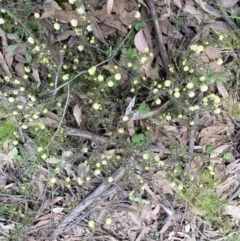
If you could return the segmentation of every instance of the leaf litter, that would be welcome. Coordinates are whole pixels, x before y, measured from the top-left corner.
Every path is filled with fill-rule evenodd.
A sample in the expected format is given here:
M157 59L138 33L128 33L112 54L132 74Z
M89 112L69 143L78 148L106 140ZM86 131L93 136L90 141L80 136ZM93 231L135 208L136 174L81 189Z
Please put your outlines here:
M112 226L104 225L108 238L101 240L118 240L113 237L118 237L122 240L156 240L153 231L157 231L164 236L164 240L196 240L196 236L201 236L199 232L193 231L201 227L198 223L205 222L201 215L197 214L199 220L189 223L189 218L182 218L170 207L174 197L179 190L169 180L165 171L152 172L152 180L148 182L148 177L140 176L144 182L143 189L137 191L134 198L139 202L130 202L127 198L135 180L131 180L127 186L111 186L102 200L95 197L85 209L81 207L87 199L99 187L107 187L102 180L95 179L95 183L90 181L86 183L84 197L74 195L69 199L69 190L61 196L43 200L41 195L46 191L44 182L48 179L48 171L41 164L33 175L36 196L42 201L42 208L36 217L31 233L37 232L38 228L46 227L63 228L67 233L69 223L67 222L69 213L76 215L71 208L71 199L75 199L76 204L82 211L79 220L93 216L101 226L101 219L95 218L104 210L111 210ZM96 2L93 6L92 16L87 16L93 24L94 36L105 45L108 37L115 34L119 36L127 33L128 25L134 25L138 21L134 18L136 7L140 2L143 6L141 11L142 17L149 11L148 6L143 1L120 1L108 0L100 4ZM209 146L213 146L213 150L209 155L210 161L206 161L201 155L196 155L188 172L195 180L199 180L199 176L204 166L209 163L216 167L222 160L223 154L231 150L232 146L226 134L230 129L236 127L225 124L228 120L224 118L213 119L210 124L204 123L196 133L195 150L201 150L206 153ZM156 125L153 133L155 149L158 156L165 161L167 166L175 167L173 144L177 141L182 147L186 148L188 144L189 129L180 128L173 124L161 125L161 132ZM217 9L203 1L195 1L198 5L191 1L187 1L183 9L181 1L175 0L172 7L169 1L154 1L157 9L167 16L177 12L188 13L185 20L187 24L195 19L199 25L218 13ZM23 41L19 43L13 39L9 39L1 28L2 49L0 53L0 65L6 75L11 76L12 67L18 77L23 78L25 71L24 67L28 62L23 50L25 46ZM235 167L229 162L221 168L222 183L216 186L218 196L228 199L239 186L239 164L237 159ZM63 10L56 1L46 1L43 5L40 20L49 19L53 17L59 20L61 25L68 23L77 18L82 26L87 26L88 22L79 18L74 9ZM135 101L139 98L133 96L124 114L131 116L128 124L130 137L135 135L135 127L139 127L139 122L161 116L168 107L168 102L156 109L152 109L146 114L141 113L137 110ZM144 26L135 36L134 41L136 49L141 53L145 52L147 48L153 49L156 44L156 39L152 35L153 24L146 21ZM183 36L177 27L167 17L159 22L164 36L164 43L170 46L177 41L182 40ZM50 28L45 33L51 44L50 48L52 57L59 59L60 54L53 44L64 41L77 36L72 30L64 31L56 37L54 30L50 23ZM74 230L75 234L64 235L69 240L81 240L85 233L89 234L93 231L84 223L79 222L75 217L69 221L75 223ZM62 160L50 156L44 161L50 165L62 165L65 172L60 174L65 178L74 178L73 166L64 164ZM221 51L216 47L208 46L196 59L216 60L221 57ZM230 35L231 28L223 21L215 20L208 26L217 32ZM239 206L233 202L226 206L223 215L229 215L234 221L239 222ZM68 129L65 134L71 135L82 136L87 139L98 139L105 143L106 139L81 130L76 134L73 129ZM77 102L73 109L72 114L79 128L82 129L82 118L84 110ZM46 126L57 127L60 121L50 112L40 119ZM8 155L1 153L1 170L8 166L14 167L14 155ZM217 240L219 233L211 229L211 225L206 224L203 236ZM43 82L40 76L40 70L36 69L32 72L33 79L37 84L37 88L41 88ZM4 179L1 184L8 190L15 191L16 187L11 179ZM222 83L217 83L217 90L222 97L228 98L229 94L226 88ZM111 205L116 194L120 190L123 197L122 202L113 209ZM7 235L15 226L11 224L5 225L0 222L0 231ZM237 1L219 1L232 12L236 6ZM151 77L151 67L154 58L149 58L149 64L144 67L144 76ZM225 70L214 61L211 66L212 70L221 72ZM78 164L79 172L84 175L85 165ZM33 235L26 240L37 240ZM158 66L163 67L162 61L158 60ZM194 213L188 213L191 218L198 212ZM96 234L100 236L101 231L96 229ZM181 210L181 203L175 208ZM174 226L181 220L182 225ZM150 200L150 204L143 203L146 200ZM105 69L112 68L106 65ZM138 153L140 157L142 153ZM68 207L70 211L66 211ZM79 235L79 239L75 236ZM58 240L62 240L59 236Z

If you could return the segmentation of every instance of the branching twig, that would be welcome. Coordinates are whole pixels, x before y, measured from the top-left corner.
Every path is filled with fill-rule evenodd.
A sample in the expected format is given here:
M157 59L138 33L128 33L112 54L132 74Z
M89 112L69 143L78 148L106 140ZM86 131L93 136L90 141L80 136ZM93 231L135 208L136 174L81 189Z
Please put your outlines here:
M121 43L117 48L115 52L114 52L112 56L96 65L96 67L98 67L110 61L116 56L123 45L130 35L132 33L133 29L131 29L127 35ZM84 74L88 73L88 70L84 70L80 72L71 79L57 88L57 89L54 90L54 94L55 93L59 90L65 86L69 84L74 80L80 76ZM51 92L53 92L52 90Z

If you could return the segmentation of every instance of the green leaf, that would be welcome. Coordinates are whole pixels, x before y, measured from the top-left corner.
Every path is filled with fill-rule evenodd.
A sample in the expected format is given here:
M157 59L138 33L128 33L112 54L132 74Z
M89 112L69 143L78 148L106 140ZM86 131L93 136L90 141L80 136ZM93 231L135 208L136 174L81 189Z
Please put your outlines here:
M38 24L34 21L30 20L32 21L28 21L27 24L28 28L32 30L33 31L38 30Z
M135 26L135 29L137 32L142 29L143 26L142 22L138 22Z
M206 154L210 154L209 155L213 153L214 149L214 146L210 145L206 147L206 152L205 150Z
M132 142L139 146L140 145L141 145L144 139L144 134L140 133L142 134L135 134L132 138Z
M232 153L228 152L224 154L223 157L224 160L228 160L232 157Z
M129 48L126 53L126 57L132 60L136 58L137 56L136 50L132 48Z
M32 10L32 6L30 4L26 3L24 6L24 14L25 16L29 15Z
M31 85L31 89L36 90L37 90L37 84L36 83L32 83Z
M26 51L25 56L26 60L30 63L32 60L32 56L28 53Z
M7 48L7 52L9 52L9 53L14 51L18 46L19 45L9 45Z
M143 104L139 106L138 109L139 113L141 114L145 114L149 113L150 109L148 105L144 104Z
M4 213L7 209L7 207L5 206L0 206L0 214Z

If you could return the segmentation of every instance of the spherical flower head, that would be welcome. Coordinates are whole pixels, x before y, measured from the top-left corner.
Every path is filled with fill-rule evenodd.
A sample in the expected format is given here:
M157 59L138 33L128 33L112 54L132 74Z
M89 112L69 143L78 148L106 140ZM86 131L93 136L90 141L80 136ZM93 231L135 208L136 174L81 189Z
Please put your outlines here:
M108 180L109 183L113 182L113 178L111 177L109 177Z
M183 70L186 72L187 71L189 71L189 66L184 66Z
M44 154L43 153L41 157L44 161L47 157L47 154L45 153Z
M77 0L68 0L70 4L74 4L76 1Z
M121 78L121 74L120 73L116 73L114 77L116 80L120 80Z
M164 83L165 87L170 87L171 85L171 81L170 80L166 80Z
M30 44L34 44L35 43L34 39L30 36L31 37L27 37L29 38L27 39Z
M141 15L139 11L136 11L134 15L134 16L136 19L140 19Z
M69 78L69 74L66 74L62 76L63 81L64 80L68 80Z
M216 108L214 111L215 114L220 114L221 113L221 109L220 108Z
M101 174L101 171L98 169L97 168L94 172L95 175L97 175Z
M43 148L42 147L38 147L37 149L37 153L38 151L39 153L43 151Z
M0 18L0 25L3 25L5 22L6 21L2 18Z
M94 75L96 71L96 66L91 67L88 71L89 75Z
M94 108L92 109L99 110L101 105L97 103L94 103L92 107Z
M114 82L111 80L107 82L108 87L113 87L114 86Z
M53 185L54 184L57 182L57 179L53 177L53 178L50 179L50 181Z
M40 14L36 12L35 14L34 12L34 16L37 20L38 19L40 18Z
M208 90L208 86L204 84L200 86L200 90L203 92L206 92Z
M109 225L113 222L112 221L111 218L107 218L105 221L106 224Z
M60 24L58 23L54 23L54 28L55 30L59 30L60 28Z
M198 48L198 46L194 44L190 46L190 48L192 51L196 51Z
M197 50L195 51L197 54L201 53L204 49L205 48L201 45L200 44L197 48Z
M84 47L83 45L80 45L77 47L80 52L83 51Z
M93 29L91 24L86 27L86 28L88 32L91 32Z
M167 121L170 121L171 119L171 115L169 114L167 114L165 118L166 118Z
M78 25L78 21L76 19L72 19L71 22L70 22L72 27L77 27Z
M174 95L175 98L179 98L180 96L180 92L175 92Z
M16 100L12 97L11 97L7 100L11 103L12 103Z
M187 59L186 59L182 61L182 65L185 66L187 62Z
M127 65L130 69L133 65L130 61Z
M34 114L33 117L33 119L38 119L39 118L38 114Z
M195 92L193 91L189 91L188 94L189 97L191 98L195 96Z
M146 160L148 160L150 156L149 157L149 153L144 153L143 155L143 159Z
M98 79L99 82L102 82L104 80L104 76L102 75L98 75L97 79Z
M223 64L223 60L221 58L219 59L218 59L216 63L219 65L222 65Z
M221 103L221 99L217 96L215 96L214 99L214 103L216 104L220 104Z
M85 11L84 6L82 6L76 9L76 10L79 15L81 15L85 14Z
M123 116L122 119L124 122L128 121L129 119L129 117L127 116Z
M160 105L161 104L161 100L159 98L155 100L156 105Z
M88 223L88 226L93 229L95 228L95 222L92 220L91 219Z
M119 134L123 134L124 132L124 128L119 128L118 131Z
M221 42L224 38L224 36L223 35L219 35L219 39Z
M154 88L152 92L154 93L152 94L155 94L159 92L160 91L156 88Z
M191 82L189 82L186 87L188 88L186 89L192 89L194 86L195 85Z
M204 82L206 78L205 77L205 76L202 76L198 79L203 82L203 80Z

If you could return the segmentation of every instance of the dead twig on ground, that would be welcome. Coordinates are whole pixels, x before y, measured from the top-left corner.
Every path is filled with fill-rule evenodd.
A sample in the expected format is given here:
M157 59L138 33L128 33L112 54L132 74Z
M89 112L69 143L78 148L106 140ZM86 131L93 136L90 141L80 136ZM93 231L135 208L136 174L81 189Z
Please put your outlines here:
M167 76L169 72L169 60L166 48L163 41L163 36L162 31L160 25L158 21L158 18L156 12L155 5L153 0L149 0L148 3L149 8L151 13L151 17L153 21L154 27L156 34L158 44L159 48L160 56L162 60L166 73Z

